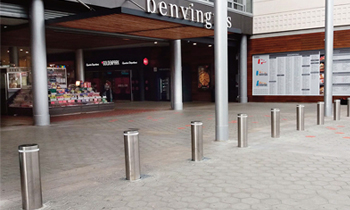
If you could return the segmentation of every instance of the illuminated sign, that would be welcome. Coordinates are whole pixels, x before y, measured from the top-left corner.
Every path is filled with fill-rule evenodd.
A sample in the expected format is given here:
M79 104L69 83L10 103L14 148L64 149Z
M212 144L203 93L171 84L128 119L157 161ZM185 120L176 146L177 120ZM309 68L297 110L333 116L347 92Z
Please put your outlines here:
M88 67L99 66L99 63L86 63L86 67Z
M112 66L131 65L136 65L139 63L136 61L131 61L125 60L127 61L115 60L104 60L106 61L102 61L98 63L86 63L86 67L97 67L101 66L105 67Z
M178 5L161 1L158 3L155 2L155 0L146 0L146 12L149 13L157 13L161 15L162 16L168 16L174 18L188 20L194 22L201 23L205 24L205 28L210 29L213 27L212 18L215 15L211 12L204 12L200 10L196 10L191 7L193 7L193 3L191 3L189 7L178 6ZM227 27L230 28L232 27L231 17L227 17Z

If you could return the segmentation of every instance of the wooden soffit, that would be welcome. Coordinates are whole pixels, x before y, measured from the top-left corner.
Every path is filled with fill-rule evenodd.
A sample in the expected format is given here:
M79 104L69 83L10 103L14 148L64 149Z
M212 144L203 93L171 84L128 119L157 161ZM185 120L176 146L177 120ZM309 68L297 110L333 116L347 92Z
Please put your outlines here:
M214 30L204 28L203 24L199 23L193 23L189 21L176 19L168 17L162 17L155 14L151 14L141 11L137 11L126 8L118 8L94 14L91 11L90 16L76 16L64 18L47 23L52 26L94 31L106 32L153 38L171 40L203 37L214 36Z

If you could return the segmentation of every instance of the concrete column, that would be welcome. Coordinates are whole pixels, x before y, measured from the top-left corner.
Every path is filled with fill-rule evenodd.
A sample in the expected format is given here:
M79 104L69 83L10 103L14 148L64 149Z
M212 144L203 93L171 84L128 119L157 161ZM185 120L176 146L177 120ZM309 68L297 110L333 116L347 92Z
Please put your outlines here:
M325 34L325 75L324 73L325 81L324 93L325 111L325 116L328 117L332 116L332 110L333 82L333 49L334 30L333 21L333 13L334 1L332 0L326 0L326 18L325 27L326 25Z
M33 83L32 87L33 95L33 110L34 124L40 126L50 125L50 120L48 102L47 70L46 51L45 32L44 11L44 7L43 0L32 0L30 9L31 15L30 23L31 31L31 39L32 69Z
M214 9L214 32L215 54L215 99L216 107L215 105L216 119L216 141L224 141L228 140L228 57L228 51L227 20L227 1L219 0L215 0Z
M173 110L183 110L182 88L182 68L181 47L181 40L174 40L172 41L171 42L171 50L172 54L171 61L171 89L172 87L171 94L172 92L171 99L171 105Z
M84 71L84 67L83 50L81 49L77 49L76 52L76 80L79 80L84 82L85 80Z
M239 83L240 89L240 103L246 103L248 102L247 91L247 37L246 35L242 35L240 49L240 85Z
M19 54L18 49L15 45L15 47L10 47L9 50L9 56L10 66L13 65L17 67L19 67Z

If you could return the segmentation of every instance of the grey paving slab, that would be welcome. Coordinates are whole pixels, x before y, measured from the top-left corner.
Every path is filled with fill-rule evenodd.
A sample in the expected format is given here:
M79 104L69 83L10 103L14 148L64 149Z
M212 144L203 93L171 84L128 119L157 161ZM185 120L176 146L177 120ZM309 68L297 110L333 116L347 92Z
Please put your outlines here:
M134 114L58 122L45 127L25 126L9 126L1 128L1 183L0 210L21 209L20 183L17 146L26 143L36 143L40 145L41 168L44 209L102 209L260 209L318 209L350 209L350 118L346 116L346 107L342 106L342 116L340 121L335 121L331 118L326 118L325 125L316 126L316 104L305 103L305 131L296 131L296 103L267 103L229 104L229 142L215 142L215 107L213 103L186 103L183 111L169 111L169 103L139 102L127 103L123 102L116 105L119 109L155 109L156 111ZM123 131L131 128L139 129L142 180L132 182L125 180ZM204 125L204 160L200 162L191 162L190 121L201 120ZM237 113L248 113L248 148L237 148ZM281 109L281 138L270 138L270 109L276 107Z

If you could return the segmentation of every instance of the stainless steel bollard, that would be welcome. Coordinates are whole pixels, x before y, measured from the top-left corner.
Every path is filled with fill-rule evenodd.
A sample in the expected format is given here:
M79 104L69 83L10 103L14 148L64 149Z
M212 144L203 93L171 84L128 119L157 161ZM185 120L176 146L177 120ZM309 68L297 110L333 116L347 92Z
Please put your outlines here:
M271 137L274 138L279 138L280 136L280 109L276 108L272 108L274 109L271 109Z
M238 114L238 147L247 147L248 145L247 124L247 118L248 118L247 114Z
M141 175L140 163L139 148L139 142L138 135L139 137L139 132L134 130L130 130L128 131L124 131L124 141L125 157L126 175L126 179L131 181L140 179Z
M350 98L347 98L347 117L350 117Z
M203 158L203 131L202 126L203 128L203 123L199 121L192 121L191 124L191 135L192 153L192 161L201 161Z
M336 100L334 100L334 110L333 108L334 114L333 112L334 116L334 120L340 120L340 107L341 109L340 102L342 102L338 99Z
M317 125L324 125L324 115L325 111L324 102L318 102L317 105Z
M26 144L18 146L19 158L20 170L21 184L22 204L22 208L26 210L38 209L42 207L42 195L41 184L40 167L39 150L39 146L36 144Z
M297 105L297 130L304 130L304 105Z

